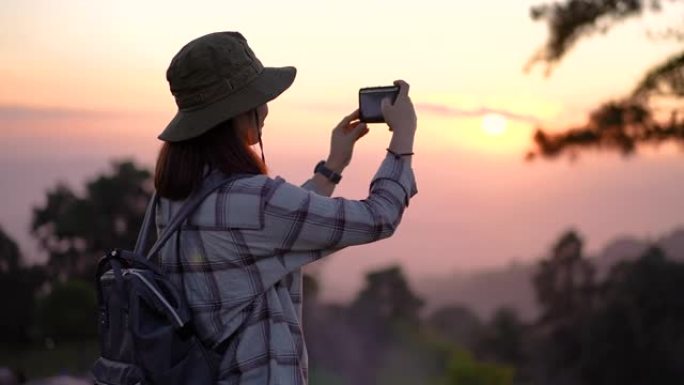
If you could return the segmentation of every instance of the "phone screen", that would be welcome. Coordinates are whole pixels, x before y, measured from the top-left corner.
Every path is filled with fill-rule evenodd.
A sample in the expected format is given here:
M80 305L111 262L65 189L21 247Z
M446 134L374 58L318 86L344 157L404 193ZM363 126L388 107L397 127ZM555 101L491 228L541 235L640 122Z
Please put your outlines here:
M376 87L362 88L359 92L359 98L360 120L369 123L379 123L384 122L384 118L382 114L381 105L381 101L386 98L389 98L392 103L395 101L398 93L399 87L395 86L388 86L384 87Z

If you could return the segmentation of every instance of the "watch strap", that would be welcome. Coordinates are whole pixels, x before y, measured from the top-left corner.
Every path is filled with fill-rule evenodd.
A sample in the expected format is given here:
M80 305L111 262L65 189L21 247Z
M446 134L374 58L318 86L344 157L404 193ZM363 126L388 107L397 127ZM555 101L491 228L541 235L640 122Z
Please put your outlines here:
M338 184L343 176L336 172L325 166L325 161L321 160L316 166L313 173L318 173L324 176L334 184Z

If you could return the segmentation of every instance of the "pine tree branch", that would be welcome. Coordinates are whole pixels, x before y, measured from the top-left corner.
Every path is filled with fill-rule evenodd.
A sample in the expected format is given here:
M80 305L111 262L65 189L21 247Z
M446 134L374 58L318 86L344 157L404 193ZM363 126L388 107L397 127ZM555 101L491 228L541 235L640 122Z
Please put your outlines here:
M622 101L606 103L593 112L585 125L579 127L571 128L559 133L552 133L542 128L538 129L534 136L535 148L527 154L527 159L531 160L537 157L554 158L566 153L573 157L577 156L578 151L590 148L605 150L615 150L626 156L633 154L643 145L655 145L668 141L673 141L680 144L684 147L684 120L679 117L676 111L672 112L668 122L659 122L654 119L650 108L632 99Z
M684 51L669 58L663 63L650 70L644 77L635 89L633 93L634 97L640 99L648 99L648 97L653 95L678 98L684 97Z
M661 0L565 0L560 2L539 5L531 8L531 18L536 21L546 21L549 29L549 38L546 44L537 51L526 65L527 69L540 62L547 63L547 74L573 46L581 38L590 36L598 32L605 33L618 23L630 18L641 16L645 10L656 11L661 10Z

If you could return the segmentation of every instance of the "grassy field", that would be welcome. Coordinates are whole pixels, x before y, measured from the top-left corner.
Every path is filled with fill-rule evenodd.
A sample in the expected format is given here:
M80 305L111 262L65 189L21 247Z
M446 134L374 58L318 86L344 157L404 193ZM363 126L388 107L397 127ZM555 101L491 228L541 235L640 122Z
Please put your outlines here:
M92 341L72 342L58 345L51 349L41 346L26 347L15 349L9 349L5 346L0 347L0 367L7 367L21 369L28 379L36 379L60 374L81 375L86 375L92 364L99 354L99 349L97 341Z

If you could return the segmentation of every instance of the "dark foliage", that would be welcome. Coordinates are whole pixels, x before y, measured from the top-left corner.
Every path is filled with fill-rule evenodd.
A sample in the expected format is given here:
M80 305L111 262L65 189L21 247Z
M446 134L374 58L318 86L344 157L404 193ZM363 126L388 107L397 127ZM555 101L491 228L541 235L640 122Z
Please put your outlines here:
M471 351L476 350L486 327L474 312L470 309L464 306L448 306L437 310L428 318L427 324L441 335L445 339L454 345L463 347Z
M670 97L679 98L684 97L684 53L679 53L671 57L648 72L634 90L633 97L639 99L646 99L652 96Z
M97 307L95 290L90 282L72 280L64 283L56 284L48 295L37 301L36 320L38 329L42 337L51 339L57 342L70 341L82 341L96 338L97 333Z
M10 238L0 226L0 273L4 273L16 271L19 268L21 260L21 255L18 246L15 241Z
M521 368L525 363L525 354L523 350L523 346L526 330L526 326L519 318L515 310L508 308L500 308L494 315L486 327L482 332L477 350L479 353L479 357L487 361L505 364Z
M34 315L34 300L36 292L45 281L45 273L41 266L22 267L22 256L16 243L0 227L0 306L3 314L0 318L0 344L17 345L27 343L31 338L31 326Z
M554 247L550 257L541 261L537 272L533 278L533 284L537 297L542 309L540 320L541 324L549 324L574 318L588 310L591 306L594 283L594 268L582 254L583 242L577 233L573 231L569 231L561 237Z
M579 39L599 32L605 33L616 24L631 17L639 16L646 10L656 11L661 9L661 0L567 0L532 7L531 12L532 19L538 21L546 21L549 28L549 38L545 46L539 50L531 60L530 65L540 61L546 63L550 66L558 62Z
M577 361L582 349L582 331L584 319L593 308L594 296L594 268L582 254L583 241L575 231L569 231L563 235L553 247L551 255L541 261L532 282L541 308L540 318L533 327L534 333L531 361L534 368L530 370L540 383L571 384L577 383L578 377Z
M543 310L541 318L531 327L532 332L526 342L532 353L531 360L523 367L537 383L570 384L611 384L680 383L684 375L684 332L681 328L684 323L684 301L680 295L684 290L684 264L668 260L658 248L651 248L637 260L616 265L602 282L595 282L591 273L593 267L581 255L581 239L572 231L563 236L554 249L551 257L540 262L539 270L534 280L536 292Z
M73 278L92 279L96 262L106 249L117 247L130 247L134 245L147 203L151 195L150 171L137 167L133 162L117 162L112 165L113 171L109 174L101 175L87 183L84 196L80 197L68 187L61 184L48 192L45 205L33 209L32 231L42 247L49 253L48 269L52 276L63 280Z
M363 358L364 365L357 372L358 376L354 383L374 383L377 372L382 365L382 358L392 339L397 327L417 328L419 320L419 310L423 303L410 289L401 269L397 266L366 274L366 285L348 309L349 322L354 333L360 337L361 349L359 353Z
M684 145L684 122L679 115L681 108L681 100L684 96L684 53L677 53L656 66L645 74L632 93L621 100L606 102L591 113L586 123L578 127L567 128L558 133L553 133L544 128L539 128L534 137L535 149L526 154L529 161L539 155L550 159L566 153L575 158L579 151L592 148L602 150L615 150L624 155L634 154L641 145L657 145L667 141ZM531 58L529 66L541 62L547 65L547 74L556 65L578 40L598 32L606 32L616 24L627 19L643 15L645 11L659 11L664 8L662 0L565 0L533 7L530 12L533 19L547 22L549 29L549 37L546 44ZM673 37L681 41L684 36L679 29L669 28L664 36ZM664 98L674 103L663 107ZM657 96L661 102L654 101Z
M360 384L372 384L390 381L395 384L412 383L411 378L425 378L443 374L447 364L449 352L431 342L423 333L419 311L423 301L413 293L400 267L391 267L366 274L366 283L353 302L349 306L320 304L316 300L315 294L318 286L311 277L305 279L304 328L311 361L319 373L323 371L349 383ZM404 368L403 378L393 378L399 367Z
M357 318L362 319L370 324L381 324L399 321L411 324L417 324L420 318L419 311L423 304L422 300L411 291L401 269L397 266L388 269L372 272L366 275L366 286L351 306L350 310L353 314L357 314Z
M657 248L651 248L637 261L623 263L615 267L605 282L600 293L600 305L587 321L583 337L583 353L580 363L581 373L584 383L594 385L611 383L629 385L646 384L680 384L684 375L684 297L684 264L671 261Z
M667 141L675 142L684 146L684 120L678 116L676 111L672 111L671 120L664 122L659 122L653 119L651 110L639 102L631 100L619 102L610 102L600 107L590 115L588 123L580 127L572 128L559 133L549 133L539 128L535 134L534 139L537 149L527 154L529 160L538 155L549 158L556 157L564 153L568 153L575 158L581 149L594 148L600 150L616 150L625 155L632 155L637 149L638 145L647 144L657 145Z

